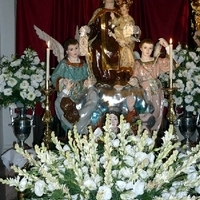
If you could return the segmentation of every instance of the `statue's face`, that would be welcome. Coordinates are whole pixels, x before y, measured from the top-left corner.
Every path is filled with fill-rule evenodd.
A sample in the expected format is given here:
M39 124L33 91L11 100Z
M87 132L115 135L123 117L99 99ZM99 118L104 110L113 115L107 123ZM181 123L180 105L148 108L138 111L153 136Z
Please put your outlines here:
M117 127L117 126L119 122L118 118L115 114L111 113L110 116L110 123L111 127Z
M153 44L144 43L140 49L142 53L143 56L150 57L152 53L154 46L153 48Z
M68 58L73 58L74 59L78 58L80 49L79 50L79 45L78 44L74 45L72 44L68 46L68 50L66 52L68 56Z
M129 9L127 5L128 4L122 4L124 5L120 7L120 11L123 16L125 16L129 13Z

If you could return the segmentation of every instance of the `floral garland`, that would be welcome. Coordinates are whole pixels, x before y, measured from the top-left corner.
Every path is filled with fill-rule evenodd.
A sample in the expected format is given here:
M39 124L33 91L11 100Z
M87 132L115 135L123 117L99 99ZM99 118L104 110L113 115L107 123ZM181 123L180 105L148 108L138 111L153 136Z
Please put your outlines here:
M165 136L162 138L163 142L161 147L155 147L156 131L150 139L147 131L142 132L140 125L136 136L130 133L130 125L126 123L122 115L119 126L120 131L117 135L111 131L109 118L108 116L103 131L103 135L98 136L92 132L89 126L89 134L84 136L78 134L75 127L73 132L68 132L69 140L68 144L61 144L53 133L52 140L57 150L47 150L43 143L41 147L35 146L36 158L32 155L16 146L16 150L26 158L30 166L27 170L12 165L12 169L18 174L15 178L0 179L0 182L13 186L19 191L29 194L26 199L35 199L39 198L42 200L52 199L66 200L64 199L80 200L116 200L139 199L143 200L152 199L158 200L175 199L173 200L196 199L200 193L200 173L199 156L200 158L199 144L190 151L182 151L179 142L172 142L175 138L172 125L165 133Z
M20 57L12 56L12 60L10 62L6 56L1 58L0 63L0 106L9 106L14 103L20 103L27 107L34 107L36 104L36 102L41 102L44 100L45 96L41 93L41 89L45 86L45 63L40 61L38 55L33 49L27 48Z

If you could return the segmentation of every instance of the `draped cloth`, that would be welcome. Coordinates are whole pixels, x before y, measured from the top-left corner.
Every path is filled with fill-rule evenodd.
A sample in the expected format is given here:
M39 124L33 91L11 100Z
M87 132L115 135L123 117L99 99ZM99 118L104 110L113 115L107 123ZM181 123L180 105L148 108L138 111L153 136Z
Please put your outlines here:
M65 40L70 37L74 37L77 25L80 29L81 26L88 24L94 12L100 5L101 0L97 0L93 1L89 0L78 0L78 2L73 0L48 0L48 4L46 0L17 0L16 21L16 53L21 54L25 48L30 47L37 51L42 61L45 61L46 53L45 48L47 47L46 43L37 36L33 27L35 25L63 44ZM134 0L134 2L130 8L130 14L135 21L135 24L139 26L142 32L140 39L147 38L145 37L151 38L155 43L159 37L165 38L168 42L171 37L175 48L178 43L187 44L191 41L192 36L190 34L190 21L191 17L189 0L178 0L174 1L162 0ZM51 61L50 63L52 68L57 65L57 59L51 55ZM138 50L138 46L136 45L135 49ZM74 10L77 12L72 12Z

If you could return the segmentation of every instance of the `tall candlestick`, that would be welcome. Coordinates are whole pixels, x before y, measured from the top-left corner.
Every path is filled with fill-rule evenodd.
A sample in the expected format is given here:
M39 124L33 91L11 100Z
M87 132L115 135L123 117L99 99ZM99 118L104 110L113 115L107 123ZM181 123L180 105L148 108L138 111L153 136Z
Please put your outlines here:
M173 48L172 39L170 39L169 51L170 63L169 76L170 88L172 88L172 82L173 68Z
M46 50L46 90L50 89L49 88L49 76L50 64L49 66L50 60L50 47L49 49L50 45L50 41L48 41L47 46L48 44L48 48Z

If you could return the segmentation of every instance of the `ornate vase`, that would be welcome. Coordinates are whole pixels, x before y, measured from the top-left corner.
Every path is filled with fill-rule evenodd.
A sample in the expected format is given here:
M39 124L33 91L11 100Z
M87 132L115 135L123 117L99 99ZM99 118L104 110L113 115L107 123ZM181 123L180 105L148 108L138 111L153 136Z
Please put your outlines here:
M185 111L183 115L180 118L179 116L178 123L179 129L182 135L183 135L185 139L183 140L183 144L186 144L189 149L192 145L191 137L193 136L197 129L197 116L193 115L193 114L194 113Z
M24 141L29 137L31 130L31 129L33 126L33 122L34 110L29 118L26 114L26 109L25 107L21 107L16 109L16 117L14 117L14 111L11 107L10 109L11 123L10 125L13 127L13 131L15 135L19 142L20 147L24 148Z

